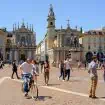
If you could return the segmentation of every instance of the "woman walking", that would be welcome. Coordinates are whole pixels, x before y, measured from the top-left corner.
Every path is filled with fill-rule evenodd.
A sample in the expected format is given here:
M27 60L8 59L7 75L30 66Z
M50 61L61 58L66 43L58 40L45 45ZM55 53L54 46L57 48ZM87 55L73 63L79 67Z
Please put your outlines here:
M49 63L48 61L45 61L44 66L44 73L45 85L47 86L48 85L49 77L49 72L50 68Z
M37 83L37 76L39 76L39 68L37 62L34 60L32 60L33 68L32 73L34 81Z

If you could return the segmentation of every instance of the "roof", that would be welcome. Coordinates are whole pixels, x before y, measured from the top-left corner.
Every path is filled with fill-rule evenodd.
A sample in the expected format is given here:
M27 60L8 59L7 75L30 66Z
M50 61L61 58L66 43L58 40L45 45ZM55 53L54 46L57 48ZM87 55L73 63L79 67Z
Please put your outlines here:
M0 31L0 35L5 35L6 33L1 30Z
M101 30L90 30L84 33L86 35L105 35L105 31Z
M22 32L32 32L26 28L22 27L23 28L19 28L18 30L15 31Z

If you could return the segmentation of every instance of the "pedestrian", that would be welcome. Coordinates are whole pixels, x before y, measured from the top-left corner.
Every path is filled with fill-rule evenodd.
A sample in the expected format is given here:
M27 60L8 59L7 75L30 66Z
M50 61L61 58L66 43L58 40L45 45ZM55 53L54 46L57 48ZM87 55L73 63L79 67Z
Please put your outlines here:
M39 76L39 68L37 62L34 60L32 60L32 65L34 66L32 70L32 73L34 81L37 83L37 76Z
M65 75L64 73L65 77L68 76L67 79L68 82L70 78L70 72L72 69L69 59L68 57L64 63L65 71Z
M91 86L89 96L91 98L97 98L95 94L96 93L96 89L98 80L97 69L98 64L97 63L97 58L98 57L94 56L93 55L92 60L89 65L88 72L90 75Z
M31 80L30 79L32 76L33 65L32 64L32 59L31 58L27 58L27 60L20 65L20 69L22 77L23 81L24 79L24 84L23 89L24 87L24 94L25 92L24 96L27 97L28 95L29 90L29 86L27 80Z
M62 76L63 81L65 80L64 76L65 78L64 73L64 62L62 60L59 65L60 72L60 76L58 78L59 80Z
M11 78L14 79L13 76L15 72L18 80L19 79L18 72L17 74L17 69L16 60L14 60L12 64L12 74Z
M49 78L50 66L48 61L45 61L44 66L44 74L45 84L47 87L49 80Z
M103 71L103 75L104 81L105 83L105 60L104 58L103 63L101 68Z

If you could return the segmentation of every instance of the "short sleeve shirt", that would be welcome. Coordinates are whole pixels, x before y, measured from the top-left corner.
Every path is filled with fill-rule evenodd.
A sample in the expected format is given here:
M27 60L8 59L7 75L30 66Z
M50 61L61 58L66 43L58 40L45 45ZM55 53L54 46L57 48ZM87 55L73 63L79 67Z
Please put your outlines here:
M32 72L33 66L32 64L27 64L29 63L25 62L21 64L20 67L23 71L23 74L28 74Z

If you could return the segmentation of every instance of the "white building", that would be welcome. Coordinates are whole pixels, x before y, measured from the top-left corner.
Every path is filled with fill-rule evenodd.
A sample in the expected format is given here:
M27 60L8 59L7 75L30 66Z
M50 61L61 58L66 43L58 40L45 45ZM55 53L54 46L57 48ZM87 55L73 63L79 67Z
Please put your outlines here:
M99 53L101 57L102 55L102 58L105 53L105 29L103 28L104 29L96 30L91 30L87 32L84 33L83 37L79 38L82 39L83 51L83 59L85 60L87 56L90 60L91 58L92 57L90 56L95 55L99 56Z

